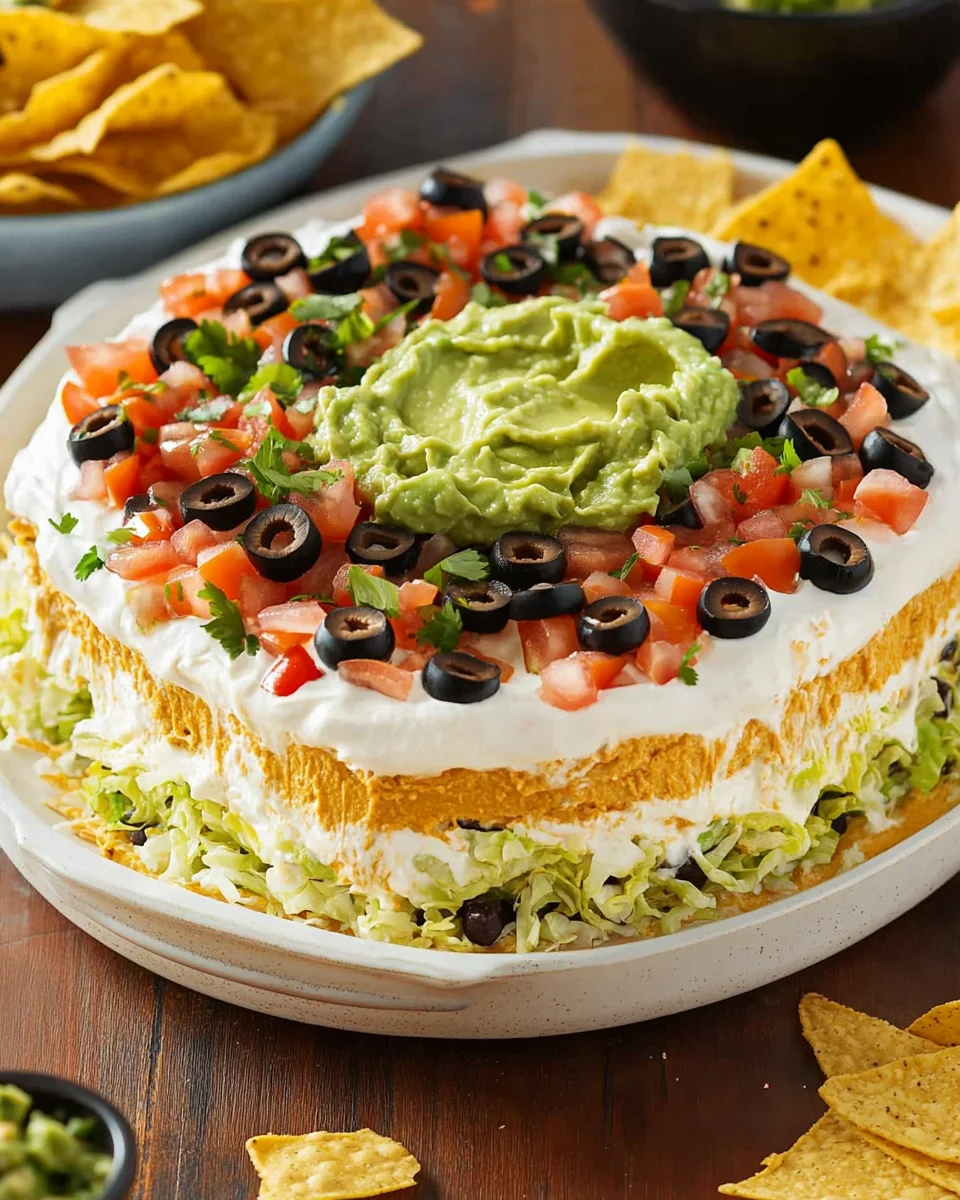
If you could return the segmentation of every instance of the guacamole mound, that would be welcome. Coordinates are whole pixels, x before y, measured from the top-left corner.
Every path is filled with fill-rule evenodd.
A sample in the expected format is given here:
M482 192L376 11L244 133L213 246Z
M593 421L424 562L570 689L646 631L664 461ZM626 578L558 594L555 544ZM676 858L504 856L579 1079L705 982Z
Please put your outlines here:
M473 302L451 321L427 320L372 366L357 387L320 389L315 438L319 451L354 464L360 490L373 505L376 518L421 533L446 532L460 544L488 544L509 529L549 532L568 522L619 530L655 511L664 469L682 466L723 435L734 415L739 393L733 377L696 340L664 319L612 321L601 303L543 297L488 310Z

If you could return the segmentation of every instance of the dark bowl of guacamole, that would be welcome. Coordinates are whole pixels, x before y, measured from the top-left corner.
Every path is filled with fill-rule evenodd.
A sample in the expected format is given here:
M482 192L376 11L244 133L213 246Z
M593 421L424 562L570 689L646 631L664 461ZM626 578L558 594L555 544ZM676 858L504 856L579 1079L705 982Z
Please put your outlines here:
M119 1111L103 1097L75 1083L50 1075L0 1070L0 1199L5 1200L45 1200L49 1197L64 1197L70 1200L124 1200L129 1194L136 1170L136 1145L130 1125Z
M941 81L960 51L960 3L956 0L590 0L613 34L643 69L694 121L729 141L792 158L803 156L820 137L831 136L854 148L922 101Z

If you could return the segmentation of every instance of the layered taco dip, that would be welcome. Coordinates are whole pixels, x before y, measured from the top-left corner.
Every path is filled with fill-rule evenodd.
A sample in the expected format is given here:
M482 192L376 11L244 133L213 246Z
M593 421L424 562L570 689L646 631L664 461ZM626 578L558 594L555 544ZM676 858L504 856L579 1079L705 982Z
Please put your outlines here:
M791 279L791 263L764 248L606 217L584 193L547 198L504 179L481 181L438 167L419 191L374 195L356 222L265 232L161 286L157 303L106 344L69 347L70 369L30 445L19 454L5 487L12 532L3 574L2 720L9 745L29 745L55 757L64 813L111 858L173 883L346 934L428 948L530 952L657 934L738 912L852 866L948 809L959 729L954 710L960 619L960 544L950 492L958 473L957 364L886 335L866 316Z

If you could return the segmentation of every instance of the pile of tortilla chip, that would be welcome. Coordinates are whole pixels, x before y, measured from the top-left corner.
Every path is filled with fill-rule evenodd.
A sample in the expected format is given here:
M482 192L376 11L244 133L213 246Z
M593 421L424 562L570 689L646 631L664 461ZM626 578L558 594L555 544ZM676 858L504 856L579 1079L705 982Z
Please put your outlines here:
M260 1200L352 1200L381 1195L414 1186L420 1163L398 1143L369 1129L363 1129L352 1133L317 1132L294 1136L266 1134L251 1138L246 1142L247 1151L261 1179Z
M934 240L924 244L882 212L836 142L827 139L818 144L790 175L759 192L737 201L733 163L726 154L662 153L638 144L627 148L598 200L604 211L644 222L680 226L728 241L740 240L764 246L786 257L800 278L916 340L960 357L960 205Z
M310 125L340 94L420 48L421 37L385 13L374 0L63 0L54 8L37 4L8 7L0 0L0 215L55 212L105 207L163 196L211 182L257 162Z
M944 1004L919 1017L906 1031L811 993L800 1004L801 1027L827 1079L819 1091L830 1110L788 1151L765 1158L763 1171L740 1183L721 1186L721 1194L758 1200L951 1200L960 1194L960 1000Z

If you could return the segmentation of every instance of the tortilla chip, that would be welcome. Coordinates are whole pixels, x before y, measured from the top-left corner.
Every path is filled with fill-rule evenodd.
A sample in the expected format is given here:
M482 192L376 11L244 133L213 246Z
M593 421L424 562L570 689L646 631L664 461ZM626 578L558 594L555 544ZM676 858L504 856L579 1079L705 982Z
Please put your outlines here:
M714 227L715 236L727 240L742 240L761 245L785 256L802 279L831 292L834 281L863 274L874 280L879 269L887 280L895 280L918 251L917 241L878 209L866 185L857 177L835 140L822 140L789 176L741 202Z
M960 206L958 206L938 234L922 248L915 263L916 285L919 291L924 297L925 305L939 322L950 323L960 320Z
M916 1019L909 1028L909 1032L945 1047L960 1045L960 1001L951 1001L938 1006Z
M375 75L419 49L422 37L387 14L372 0L263 0L255 5L248 0L205 0L202 14L189 23L188 35L209 65L223 73L245 101L257 109L277 117L284 140L304 129L338 94Z
M905 1147L945 1162L960 1163L960 1047L895 1060L885 1065L860 1073L836 1076L825 1081L819 1093L835 1112L857 1127Z
M30 151L30 161L50 163L61 173L85 175L128 195L141 198L160 193L173 180L203 160L215 158L218 176L235 171L270 154L276 143L276 123L266 114L252 112L237 100L220 74L207 71L184 71L172 64L164 64L117 90L99 109L83 118L77 127Z
M83 207L82 198L70 188L32 175L18 172L0 173L0 211L19 210L25 212L54 211Z
M82 0L73 7L73 12L84 20L87 25L103 30L150 35L164 34L174 27L185 22L202 11L203 6L200 0Z
M772 1155L765 1160L765 1170L740 1183L720 1186L719 1193L753 1200L909 1200L953 1200L952 1194L934 1183L920 1180L897 1161L863 1139L834 1113L827 1113L785 1153Z
M938 1161L923 1154L905 1148L863 1130L857 1130L857 1135L899 1162L914 1174L955 1194L960 1194L960 1165Z
M802 998L799 1009L803 1034L811 1046L826 1077L864 1071L910 1055L929 1053L938 1049L932 1042L904 1031L880 1019L863 1014L811 992Z
M351 1200L380 1195L414 1186L420 1163L400 1144L369 1129L363 1129L353 1133L316 1132L298 1136L263 1135L249 1139L246 1144L247 1151L262 1181L261 1200Z
M641 224L678 225L692 230L709 232L732 206L734 191L734 166L728 154L719 151L704 157L687 152L667 153L651 149L641 143L632 143L624 150L615 166L605 189L596 199L606 214L625 216Z
M10 9L0 7L0 62L4 63L0 75L0 113L17 110L23 107L35 85L44 80L74 68L98 49L117 42L121 36L87 27L78 17L38 7Z

